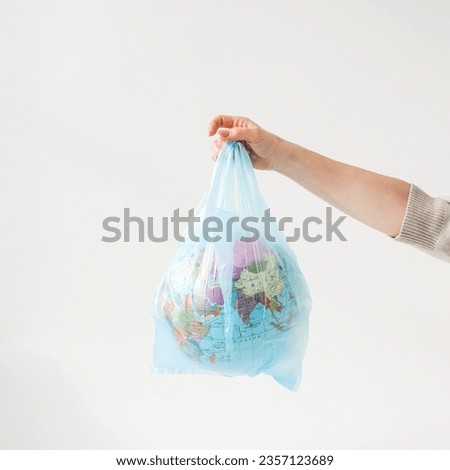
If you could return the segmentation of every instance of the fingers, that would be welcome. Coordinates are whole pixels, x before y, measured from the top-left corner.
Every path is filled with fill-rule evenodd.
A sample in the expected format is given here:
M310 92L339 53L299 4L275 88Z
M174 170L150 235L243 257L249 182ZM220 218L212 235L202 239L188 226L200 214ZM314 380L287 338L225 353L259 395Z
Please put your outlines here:
M217 133L218 138L211 142L211 159L216 160L224 143L228 141L242 141L249 144L256 144L263 140L264 136L264 130L248 118L238 116L222 115L216 115L211 121L209 125L208 132L211 137ZM250 149L249 145L245 146Z
M260 142L262 138L263 129L257 128L249 128L235 127L231 129L223 128L219 128L217 131L218 138L211 142L212 159L216 160L221 148L225 142L230 141L242 141L247 142L250 144L254 144ZM248 145L245 146L249 149Z
M257 128L232 127L231 129L221 128L218 129L217 133L220 139L224 141L246 141L250 143L257 143L261 138L261 129Z
M216 130L220 127L232 127L233 121L231 116L220 115L216 115L210 122L208 128L208 136L212 136L218 131ZM228 125L225 124L226 121Z
M209 124L208 131L208 135L211 136L215 134L219 128L223 128L244 127L251 125L253 123L247 118L238 116L224 115L216 115Z

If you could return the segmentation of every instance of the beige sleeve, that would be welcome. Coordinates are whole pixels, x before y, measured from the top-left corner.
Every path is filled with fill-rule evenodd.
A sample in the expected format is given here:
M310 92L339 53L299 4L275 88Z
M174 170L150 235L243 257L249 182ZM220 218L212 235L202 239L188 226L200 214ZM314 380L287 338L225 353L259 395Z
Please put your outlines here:
M433 198L412 183L411 187L406 211L400 233L395 240L415 246L424 251L434 256L450 262L450 203L441 198Z

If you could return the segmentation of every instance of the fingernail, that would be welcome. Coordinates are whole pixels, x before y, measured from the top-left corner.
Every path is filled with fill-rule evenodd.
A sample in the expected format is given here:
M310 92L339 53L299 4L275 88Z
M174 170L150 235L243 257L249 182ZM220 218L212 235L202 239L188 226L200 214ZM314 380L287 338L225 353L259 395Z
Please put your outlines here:
M230 132L229 129L219 129L218 132L219 135L223 137L225 137L229 136Z

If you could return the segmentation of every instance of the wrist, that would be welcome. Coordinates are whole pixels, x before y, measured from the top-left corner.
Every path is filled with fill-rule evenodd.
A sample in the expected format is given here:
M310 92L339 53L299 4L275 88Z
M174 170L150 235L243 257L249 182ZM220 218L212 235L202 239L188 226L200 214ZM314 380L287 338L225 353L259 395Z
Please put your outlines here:
M289 176L291 170L295 161L297 161L301 156L301 154L305 149L291 142L287 141L281 138L277 147L277 153L275 156L275 160L273 170L274 170L281 174Z

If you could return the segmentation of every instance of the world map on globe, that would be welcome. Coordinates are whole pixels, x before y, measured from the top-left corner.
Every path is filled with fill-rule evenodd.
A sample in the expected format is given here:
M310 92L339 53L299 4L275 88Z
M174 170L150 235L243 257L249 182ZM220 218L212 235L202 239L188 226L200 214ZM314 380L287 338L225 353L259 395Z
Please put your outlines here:
M199 361L204 367L231 374L252 372L257 373L260 368L265 367L288 345L288 332L295 322L298 311L295 297L291 289L285 267L279 257L264 245L237 241L234 246L232 275L227 289L220 280L214 256L209 253L202 252L188 256L182 260L167 274L161 290L160 307L181 350L195 361Z

